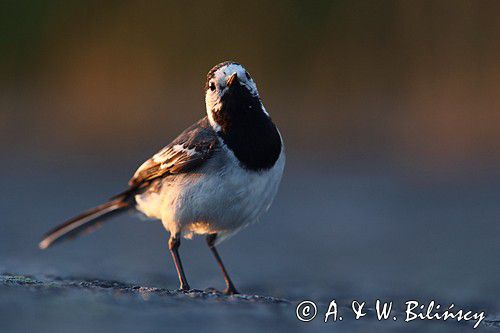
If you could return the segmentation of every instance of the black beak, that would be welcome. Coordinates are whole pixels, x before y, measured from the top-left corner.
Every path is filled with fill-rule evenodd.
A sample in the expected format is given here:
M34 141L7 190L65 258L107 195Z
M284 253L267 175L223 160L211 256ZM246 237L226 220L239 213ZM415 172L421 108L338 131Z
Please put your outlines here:
M238 77L236 72L234 73L228 78L226 83L227 85L227 87L231 87L234 83L239 83Z

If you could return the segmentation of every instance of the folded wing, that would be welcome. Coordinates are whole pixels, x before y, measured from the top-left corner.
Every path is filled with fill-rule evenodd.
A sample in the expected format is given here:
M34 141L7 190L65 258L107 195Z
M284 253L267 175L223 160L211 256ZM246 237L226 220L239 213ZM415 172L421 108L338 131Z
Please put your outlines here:
M218 149L219 143L216 134L205 117L187 129L182 133L171 143L141 165L137 170L129 182L131 189L136 189L143 188L156 179L171 175L183 173L191 171L199 167L213 155L214 151Z

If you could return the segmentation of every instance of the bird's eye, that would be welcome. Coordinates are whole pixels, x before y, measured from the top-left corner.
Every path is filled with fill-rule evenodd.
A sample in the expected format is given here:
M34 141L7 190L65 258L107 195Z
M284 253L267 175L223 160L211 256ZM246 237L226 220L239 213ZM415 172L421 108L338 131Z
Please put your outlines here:
M249 80L251 80L251 78L248 72L245 72L246 78Z
M215 91L216 87L214 82L210 82L210 83L209 87L211 91Z

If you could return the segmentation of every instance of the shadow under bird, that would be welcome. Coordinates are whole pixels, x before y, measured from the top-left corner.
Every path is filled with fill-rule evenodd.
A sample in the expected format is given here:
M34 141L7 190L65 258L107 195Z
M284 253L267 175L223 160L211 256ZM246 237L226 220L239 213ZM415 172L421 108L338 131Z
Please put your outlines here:
M44 249L64 240L92 231L108 218L129 210L136 210L148 217L160 220L170 235L168 243L179 278L181 290L190 290L179 254L181 237L191 238L193 234L206 235L206 241L223 273L227 288L224 293L231 294L238 293L225 268L216 248L217 244L260 218L270 206L275 196L282 176L285 163L284 145L280 133L261 102L255 83L243 66L235 62L224 62L212 68L207 75L205 88L206 116L185 130L178 137L139 167L129 182L128 189L112 198L107 202L83 213L50 231L39 244L40 249Z

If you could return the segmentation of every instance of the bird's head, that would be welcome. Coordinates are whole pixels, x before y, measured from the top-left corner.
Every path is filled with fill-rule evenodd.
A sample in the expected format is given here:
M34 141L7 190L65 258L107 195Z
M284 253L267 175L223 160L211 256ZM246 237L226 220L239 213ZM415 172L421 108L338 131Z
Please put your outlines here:
M225 126L235 122L242 121L247 117L261 113L267 115L259 97L256 85L249 73L242 65L235 62L228 61L219 64L212 68L208 73L205 86L206 93L205 98L207 113L210 122L212 126L217 132L224 131Z

